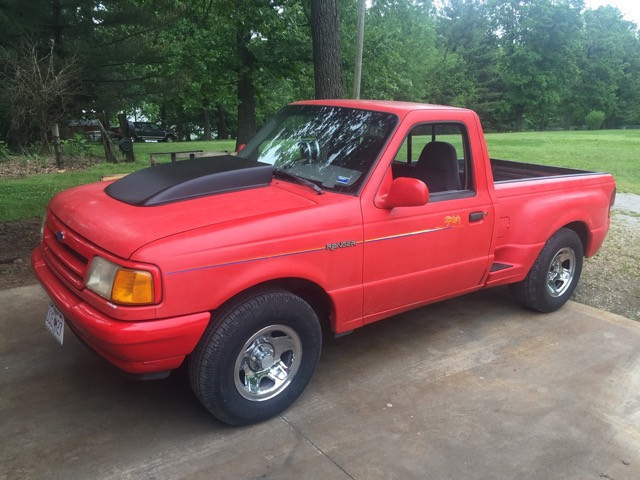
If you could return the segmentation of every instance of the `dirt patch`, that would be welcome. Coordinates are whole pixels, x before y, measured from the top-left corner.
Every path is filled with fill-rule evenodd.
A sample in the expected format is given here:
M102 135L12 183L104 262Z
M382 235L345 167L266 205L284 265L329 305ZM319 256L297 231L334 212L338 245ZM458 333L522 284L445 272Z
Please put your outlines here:
M573 298L575 301L599 308L636 320L640 320L640 216L628 202L620 202L621 204L612 216L611 228L603 246L596 256L585 261L582 276ZM37 283L30 265L30 256L33 249L39 243L41 218L35 218L27 220L0 224L0 289L22 286ZM640 196L634 195L631 200L637 201L640 210Z
M90 166L101 162L101 158L88 156L65 156L64 166L61 169L56 166L54 158L50 157L35 157L31 158L23 157L15 157L5 160L0 161L0 178L18 178L34 174L62 173L66 171L70 171L83 170Z
M0 289L15 287L36 283L36 278L32 271L30 260L31 253L39 242L42 219L37 217L28 220L13 222L7 222L0 224Z

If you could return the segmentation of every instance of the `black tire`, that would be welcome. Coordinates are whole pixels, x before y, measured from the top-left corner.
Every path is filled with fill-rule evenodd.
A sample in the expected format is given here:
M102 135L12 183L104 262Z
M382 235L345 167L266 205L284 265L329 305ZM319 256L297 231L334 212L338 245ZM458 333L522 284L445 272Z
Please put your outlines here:
M192 389L205 408L221 421L233 425L243 425L262 421L277 415L293 403L305 389L317 365L321 353L322 337L320 323L314 309L301 298L285 290L277 289L255 291L222 307L208 327L189 359L188 368Z
M579 236L572 230L563 227L555 233L546 243L537 258L528 274L523 281L510 285L510 291L517 301L527 308L544 313L552 312L559 309L568 301L576 287L580 277L583 263L583 246Z
M175 141L175 137L172 135L168 135L164 137L164 142L171 143Z
M127 153L132 151L133 149L133 143L130 139L125 137L120 140L118 146L119 144L119 148L122 153Z

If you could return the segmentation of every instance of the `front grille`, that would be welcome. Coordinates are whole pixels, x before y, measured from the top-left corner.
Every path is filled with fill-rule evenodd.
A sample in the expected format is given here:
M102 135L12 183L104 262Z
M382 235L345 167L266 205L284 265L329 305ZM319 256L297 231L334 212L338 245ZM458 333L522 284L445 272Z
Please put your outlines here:
M68 228L58 219L50 213L45 226L42 245L45 259L48 266L58 277L70 286L78 290L84 288L84 279L89 260L95 255L96 249L87 241Z

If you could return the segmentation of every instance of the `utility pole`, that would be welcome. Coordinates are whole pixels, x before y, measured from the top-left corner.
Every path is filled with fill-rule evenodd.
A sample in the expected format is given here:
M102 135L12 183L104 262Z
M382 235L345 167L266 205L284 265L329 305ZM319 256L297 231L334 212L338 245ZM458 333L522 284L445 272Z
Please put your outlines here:
M364 30L366 7L365 0L359 0L359 10L358 15L356 57L355 62L354 85L353 90L355 99L359 99L360 97L361 76L362 68L363 46L364 36Z

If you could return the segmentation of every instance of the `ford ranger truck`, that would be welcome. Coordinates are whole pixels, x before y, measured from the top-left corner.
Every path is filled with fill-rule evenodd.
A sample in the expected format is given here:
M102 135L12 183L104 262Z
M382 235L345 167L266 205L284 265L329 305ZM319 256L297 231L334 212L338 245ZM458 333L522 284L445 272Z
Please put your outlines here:
M338 335L398 313L488 287L508 284L514 297L527 308L542 312L556 311L569 299L580 277L584 257L594 256L606 237L616 186L610 174L490 159L480 122L474 111L451 107L396 102L339 100L298 102L285 107L235 156L201 158L150 167L117 180L76 187L55 196L48 205L41 244L33 251L32 264L51 301L45 324L62 345L65 327L109 362L128 373L148 378L163 378L186 361L192 389L206 409L223 422L243 425L272 417L287 408L307 386L320 357L323 331Z

